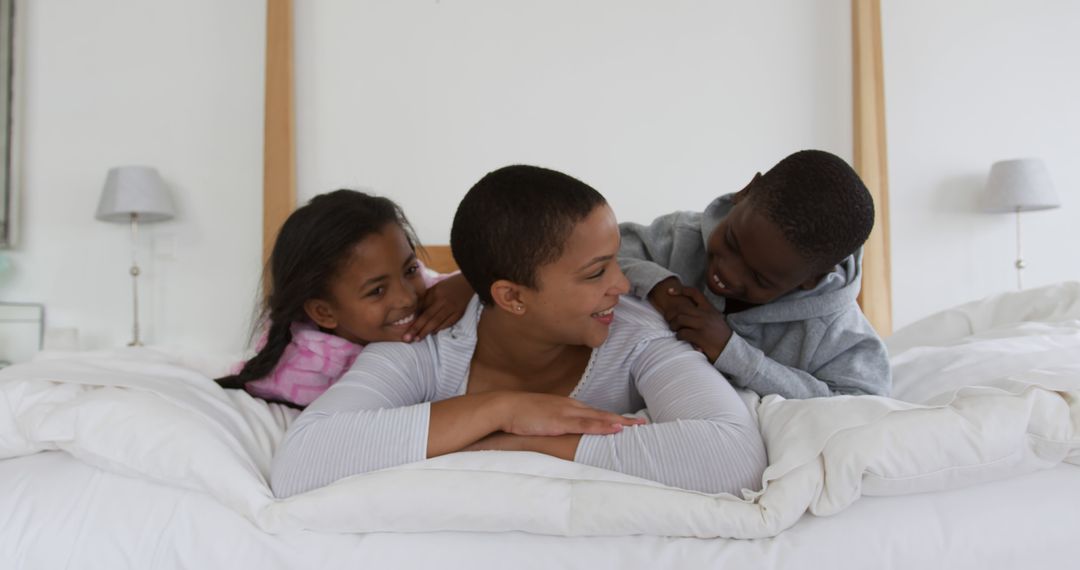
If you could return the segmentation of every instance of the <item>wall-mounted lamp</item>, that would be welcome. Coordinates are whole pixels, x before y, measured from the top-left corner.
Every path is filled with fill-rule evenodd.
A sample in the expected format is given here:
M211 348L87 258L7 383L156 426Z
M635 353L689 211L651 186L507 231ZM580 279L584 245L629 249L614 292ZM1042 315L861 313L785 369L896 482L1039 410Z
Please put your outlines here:
M174 217L174 208L167 187L155 168L143 166L116 167L109 170L96 215L97 220L118 223L130 223L132 244L132 265L130 271L133 281L133 339L128 346L141 346L139 332L137 282L140 272L136 254L137 248L138 222L149 223L169 220Z
M986 211L994 213L1016 213L1016 259L1017 283L1018 289L1022 289L1022 271L1026 266L1022 256L1021 227L1021 212L1052 209L1060 207L1060 200L1051 182L1047 168L1041 159L1030 158L995 162L991 168L984 202Z

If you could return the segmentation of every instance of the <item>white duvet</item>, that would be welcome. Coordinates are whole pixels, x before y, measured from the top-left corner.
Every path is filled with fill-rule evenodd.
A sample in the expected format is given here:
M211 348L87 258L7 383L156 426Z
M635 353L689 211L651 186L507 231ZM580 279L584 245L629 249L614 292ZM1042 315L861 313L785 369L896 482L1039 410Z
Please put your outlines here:
M841 511L863 495L902 494L959 487L1009 477L1067 462L1080 464L1080 283L1069 283L964 305L910 326L890 339L895 379L894 398L842 397L797 401L768 396L756 408L770 457L763 491L741 497L693 493L536 454L487 452L455 454L393 469L347 478L327 487L283 501L273 499L266 482L270 458L295 412L216 387L204 365L146 349L41 361L0 370L0 460L58 448L87 463L109 471L205 493L271 533L302 529L335 532L474 530L479 531L517 530L548 535L653 535L749 538L773 536L796 522L805 511L824 516Z

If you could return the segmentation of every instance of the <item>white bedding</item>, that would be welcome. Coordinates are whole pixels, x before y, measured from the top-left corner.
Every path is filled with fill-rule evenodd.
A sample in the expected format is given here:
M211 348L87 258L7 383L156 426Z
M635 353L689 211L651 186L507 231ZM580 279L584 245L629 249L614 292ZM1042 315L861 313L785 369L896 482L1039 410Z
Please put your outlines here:
M771 537L792 526L807 512L828 516L848 509L860 496L910 494L1002 480L1069 462L1080 463L1080 285L1066 284L1020 295L1008 295L963 307L917 324L921 329L940 332L924 347L901 333L893 358L897 398L847 397L796 401L769 396L756 408L770 456L765 491L744 497L702 495L535 454L463 453L355 477L285 501L274 501L265 482L270 457L293 413L238 393L222 391L191 363L148 350L43 361L0 370L0 458L22 457L44 450L61 450L102 470L197 493L240 515L262 531L290 536L303 529L333 532L523 531L535 534L574 536L640 535L751 538ZM1041 311L1020 310L1038 303ZM1014 321L1018 313L1035 320ZM967 317L968 327L952 326Z
M560 568L642 570L695 568L814 570L864 570L868 568L978 570L1025 568L1068 568L1076 559L1076 538L1080 520L1080 467L1065 465L1008 480L951 491L895 497L866 497L835 517L804 516L796 525L774 538L759 540L672 538L649 536L597 537L560 537L513 532L497 533L460 532L343 534L296 532L268 535L236 512L204 494L101 471L57 451L0 462L0 487L10 491L0 495L0 568L7 570L82 569L310 569L382 568L389 569L551 569Z

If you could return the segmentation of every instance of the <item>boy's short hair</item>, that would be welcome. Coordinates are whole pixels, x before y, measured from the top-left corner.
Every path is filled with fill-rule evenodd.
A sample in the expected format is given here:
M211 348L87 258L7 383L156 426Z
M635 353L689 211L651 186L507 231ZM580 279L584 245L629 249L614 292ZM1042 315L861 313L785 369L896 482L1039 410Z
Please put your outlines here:
M501 168L487 174L471 188L458 206L451 230L451 250L461 272L485 304L493 304L490 287L496 280L504 279L531 288L537 288L536 269L561 257L566 242L575 225L586 217L598 206L607 203L602 195L586 184L566 174L535 166L515 165Z
M814 267L815 271L826 271L856 251L867 240L874 223L874 206L872 198L865 185L851 166L838 156L819 150L803 150L788 156L752 183L749 199L765 216L779 227L785 237Z

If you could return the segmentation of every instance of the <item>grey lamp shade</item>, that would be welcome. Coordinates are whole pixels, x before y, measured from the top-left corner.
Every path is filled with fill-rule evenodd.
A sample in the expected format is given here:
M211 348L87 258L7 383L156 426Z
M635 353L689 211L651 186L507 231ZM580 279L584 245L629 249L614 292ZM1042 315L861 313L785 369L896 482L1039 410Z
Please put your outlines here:
M124 223L129 222L132 214L137 214L139 222L157 222L172 219L176 213L168 190L162 178L155 168L143 166L125 166L110 169L101 196L95 218L102 221Z
M1057 208L1062 204L1050 180L1048 171L1042 160L1029 158L995 162L991 168L986 190L984 206L986 211L996 213L1043 210Z

